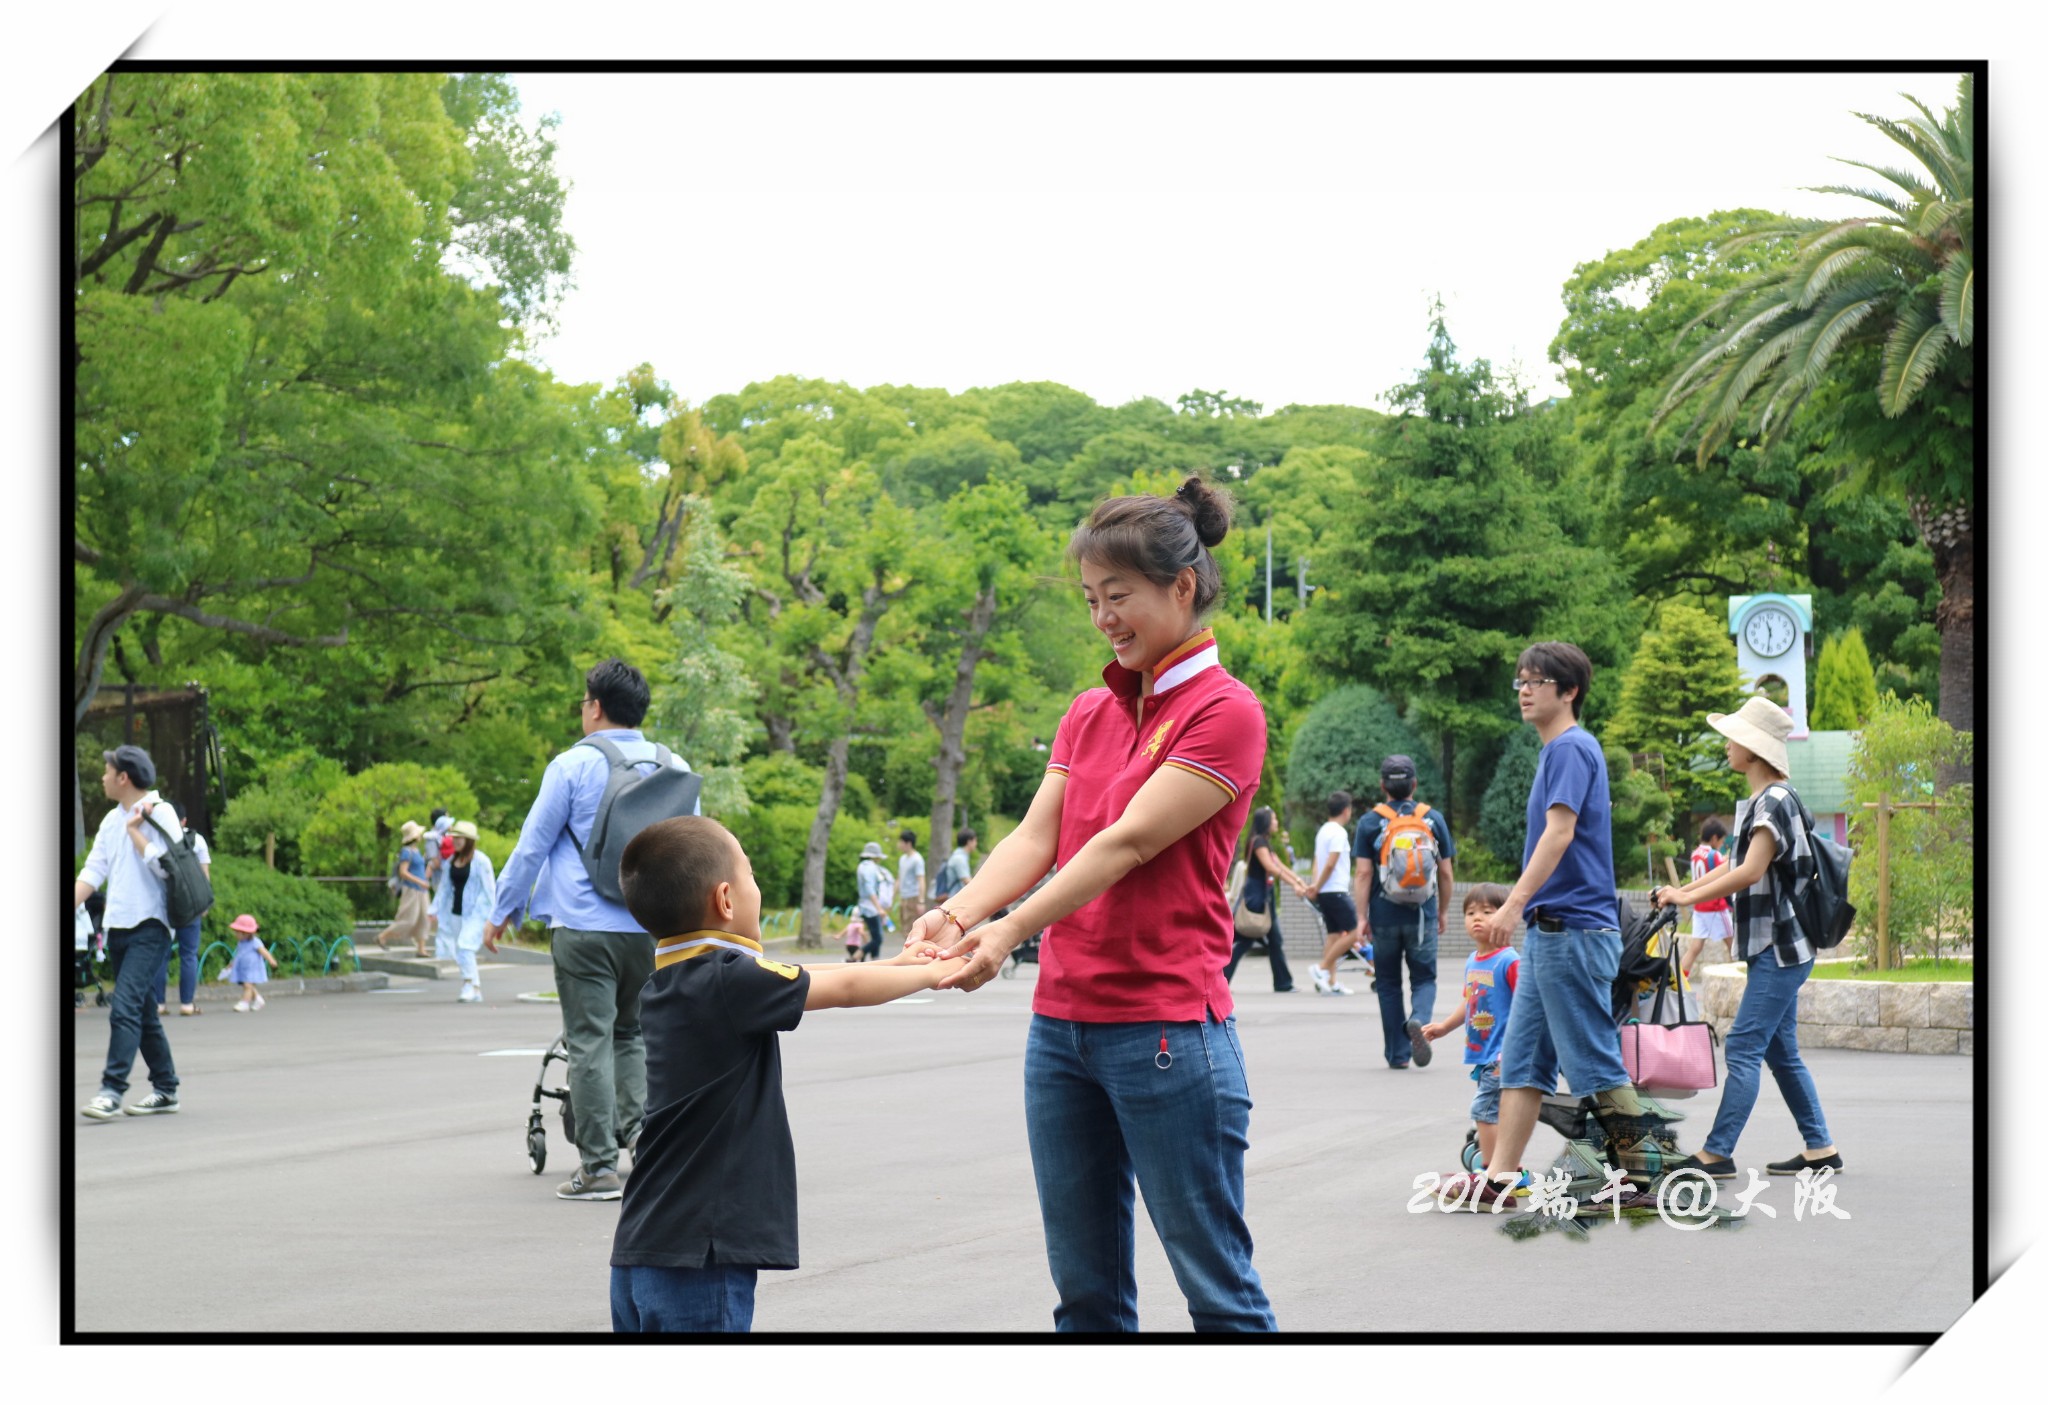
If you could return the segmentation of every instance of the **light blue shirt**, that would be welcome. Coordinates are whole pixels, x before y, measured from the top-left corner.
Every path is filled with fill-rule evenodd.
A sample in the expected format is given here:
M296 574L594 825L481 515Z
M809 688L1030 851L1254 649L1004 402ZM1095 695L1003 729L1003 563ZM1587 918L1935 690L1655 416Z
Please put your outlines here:
M877 917L883 915L884 908L893 900L893 882L886 871L878 861L864 858L857 867L858 910L862 916Z
M95 890L105 889L106 905L103 922L108 930L133 928L153 919L168 926L165 877L160 858L168 851L164 838L145 820L141 831L146 843L146 853L138 855L125 827L129 818L143 803L151 806L150 817L175 842L184 832L173 809L152 789L138 800L136 807L116 806L102 819L79 878Z
M540 787L497 888L491 923L502 923L523 909L552 927L588 931L639 933L643 930L622 904L607 899L595 891L575 843L589 837L611 771L608 761L596 747L577 745L555 756L546 767ZM606 729L590 735L611 739L631 759L639 748L651 768L654 750L637 729ZM689 770L680 757L671 757L676 769Z
M441 933L452 937L459 946L473 951L481 947L487 918L492 910L497 891L491 861L481 849L472 851L469 876L463 892L463 914L454 915L453 863L443 863L435 892L433 910Z

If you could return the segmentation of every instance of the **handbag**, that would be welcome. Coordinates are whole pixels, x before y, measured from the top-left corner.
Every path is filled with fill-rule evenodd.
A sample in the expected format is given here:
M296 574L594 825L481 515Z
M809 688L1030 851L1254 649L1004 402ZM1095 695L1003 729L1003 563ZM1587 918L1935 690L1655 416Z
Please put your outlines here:
M1660 980L1649 1022L1631 1017L1620 1026L1622 1060L1634 1087L1655 1097L1683 1096L1717 1086L1714 1031L1710 1025L1687 1017L1683 971L1677 961L1674 941L1666 958L1678 991L1677 1020L1666 1024L1663 1005L1667 984Z
M1249 869L1249 860L1238 865L1232 879L1230 895L1233 928L1236 938L1261 942L1270 935L1273 924L1273 887L1268 883L1268 903L1264 911L1253 911L1246 906L1243 894Z

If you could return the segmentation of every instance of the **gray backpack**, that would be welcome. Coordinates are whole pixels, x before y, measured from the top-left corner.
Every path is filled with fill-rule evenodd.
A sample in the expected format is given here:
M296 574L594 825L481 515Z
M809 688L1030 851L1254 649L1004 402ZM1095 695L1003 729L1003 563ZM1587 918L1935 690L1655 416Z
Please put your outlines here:
M572 830L569 834L598 893L613 902L624 902L619 882L620 859L628 843L646 827L666 819L693 814L697 809L702 783L701 775L671 766L672 752L658 743L654 745L655 770L647 774L638 769L648 760L632 761L608 738L591 736L578 743L599 750L609 762L610 773L587 841L578 841Z

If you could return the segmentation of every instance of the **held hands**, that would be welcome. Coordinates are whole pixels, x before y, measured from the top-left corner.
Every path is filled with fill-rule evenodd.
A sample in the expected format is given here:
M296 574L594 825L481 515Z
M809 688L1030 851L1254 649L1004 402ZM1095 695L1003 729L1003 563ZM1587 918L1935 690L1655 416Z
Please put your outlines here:
M1004 918L988 923L961 937L951 946L937 953L942 962L963 956L967 957L966 964L935 984L936 989L974 990L996 977L1013 949L1021 943L1025 934L1013 926L1013 918Z
M509 918L507 923L488 923L485 928L483 940L484 949L489 952L495 952L499 941L509 924Z

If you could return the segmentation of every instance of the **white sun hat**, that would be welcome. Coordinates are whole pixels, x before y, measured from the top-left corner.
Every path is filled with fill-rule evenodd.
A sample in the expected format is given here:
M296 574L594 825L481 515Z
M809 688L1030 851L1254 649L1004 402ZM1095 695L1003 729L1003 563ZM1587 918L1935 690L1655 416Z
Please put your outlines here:
M1777 770L1780 775L1790 775L1786 740L1792 728L1792 719L1789 713L1765 695L1757 694L1749 697L1734 714L1709 713L1706 720L1714 729L1745 748Z

